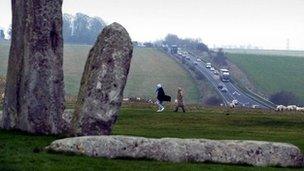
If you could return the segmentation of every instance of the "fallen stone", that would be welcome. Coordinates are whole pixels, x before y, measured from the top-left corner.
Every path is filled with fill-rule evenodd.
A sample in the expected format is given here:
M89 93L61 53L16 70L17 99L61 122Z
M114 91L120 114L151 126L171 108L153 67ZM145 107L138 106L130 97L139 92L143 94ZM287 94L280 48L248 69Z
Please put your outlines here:
M116 158L150 159L169 162L210 162L228 164L246 164L256 166L270 166L293 167L303 167L303 156L299 148L291 144L254 141L223 140L219 141L203 139L180 139L174 138L152 139L138 137L118 136L90 136L86 137L69 138L55 141L45 149L57 152L80 154L95 157L103 157L111 159Z
M63 47L62 24L62 0L25 0L13 0L12 5L13 17L11 46L8 64L8 68L4 103L3 120L1 124L4 129L16 129L32 133L53 134L61 134L63 122L62 117L64 109L64 101L63 62Z
M119 23L113 23L103 29L102 33L100 34L96 43L89 53L82 79L74 114L72 120L72 134L77 135L107 135L111 133L112 126L116 121L118 113L120 109L123 97L123 93L126 83L131 61L133 49L132 43L128 33Z

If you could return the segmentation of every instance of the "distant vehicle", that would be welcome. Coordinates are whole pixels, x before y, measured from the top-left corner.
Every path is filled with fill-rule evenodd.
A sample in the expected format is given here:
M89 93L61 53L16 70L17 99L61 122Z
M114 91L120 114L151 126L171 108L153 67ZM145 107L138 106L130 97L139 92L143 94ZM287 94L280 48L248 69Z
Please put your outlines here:
M202 62L202 60L198 58L197 57L197 62Z
M221 83L218 84L218 89L221 89L225 86Z
M198 65L198 62L194 62L194 65Z
M178 53L178 49L177 45L172 45L171 48L171 54L177 54Z
M223 82L229 82L230 81L230 77L229 70L227 69L221 69L220 72L220 77Z
M206 68L211 68L212 67L211 63L206 63Z
M228 92L228 89L225 87L224 86L221 90L221 92L225 92L224 93Z
M210 68L211 71L215 71L215 68L213 67Z
M214 70L214 74L216 75L220 75L219 74L218 70Z
M190 60L190 57L184 57L188 60Z

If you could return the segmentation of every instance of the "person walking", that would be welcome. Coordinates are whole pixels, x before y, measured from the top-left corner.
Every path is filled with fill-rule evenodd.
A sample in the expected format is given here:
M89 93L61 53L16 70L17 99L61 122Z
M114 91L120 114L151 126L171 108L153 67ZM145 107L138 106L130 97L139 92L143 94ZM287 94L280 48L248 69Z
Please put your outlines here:
M156 91L157 95L157 99L156 104L158 105L158 109L157 112L161 112L164 111L165 108L163 104L165 100L166 101L171 101L171 97L166 95L163 89L161 84L157 84L157 89Z
M179 86L177 93L176 106L174 112L178 112L179 106L181 108L184 113L185 113L185 110L183 98L183 92L181 88Z

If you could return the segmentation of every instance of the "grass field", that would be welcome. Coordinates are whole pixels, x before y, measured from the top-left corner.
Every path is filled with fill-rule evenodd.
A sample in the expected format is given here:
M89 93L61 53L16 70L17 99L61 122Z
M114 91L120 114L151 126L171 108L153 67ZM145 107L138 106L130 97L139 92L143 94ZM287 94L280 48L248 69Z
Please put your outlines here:
M160 138L161 137L196 138L221 139L261 140L292 143L304 150L304 119L303 114L293 114L265 113L258 111L229 111L230 115L226 115L228 110L212 109L205 109L187 113L185 114L169 112L161 113L156 113L150 108L136 108L124 107L121 112L118 122L114 128L114 135L129 135ZM267 168L244 166L215 164L207 163L203 164L195 163L181 163L177 164L162 162L143 160L133 160L123 159L111 160L100 158L91 158L82 156L55 154L49 154L45 152L37 152L34 148L38 149L46 146L60 137L50 136L29 135L24 133L16 132L0 131L0 170L128 170L126 171L143 170L170 170L174 171L179 170L191 171L202 170L227 170L233 171L244 170L248 171L255 170L271 171L286 170L302 170L300 169Z
M198 103L200 99L200 93L194 81L189 74L174 61L166 56L167 55L155 49L147 48L135 48L132 62L129 77L125 91L125 96L128 97L155 98L155 88L157 83L163 83L166 92L175 99L177 87L180 86L185 89L185 101L188 103ZM83 70L87 56L91 46L83 45L66 45L64 49L64 67L66 91L68 95L77 95ZM9 49L9 43L0 43L0 75L5 76L6 74Z
M285 50L264 50L258 49L260 50L250 49L225 49L224 51L229 53L238 54L246 54L263 55L270 55L286 57L287 56L300 57L304 57L304 51L300 51L290 50L289 51Z
M302 104L304 104L304 87L303 89L304 81L303 77L304 73L304 58L291 56L282 56L268 55L246 54L228 54L230 60L234 63L245 72L252 83L254 83L257 88L267 95L270 95L277 92L283 90L292 92L298 97Z

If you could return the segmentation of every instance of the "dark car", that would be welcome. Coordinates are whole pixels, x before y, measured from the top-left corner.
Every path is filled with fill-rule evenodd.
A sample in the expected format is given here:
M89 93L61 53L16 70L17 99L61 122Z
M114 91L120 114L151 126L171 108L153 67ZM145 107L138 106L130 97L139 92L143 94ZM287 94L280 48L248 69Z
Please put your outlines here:
M224 85L220 83L219 85L218 83L218 89L222 89L224 86Z

